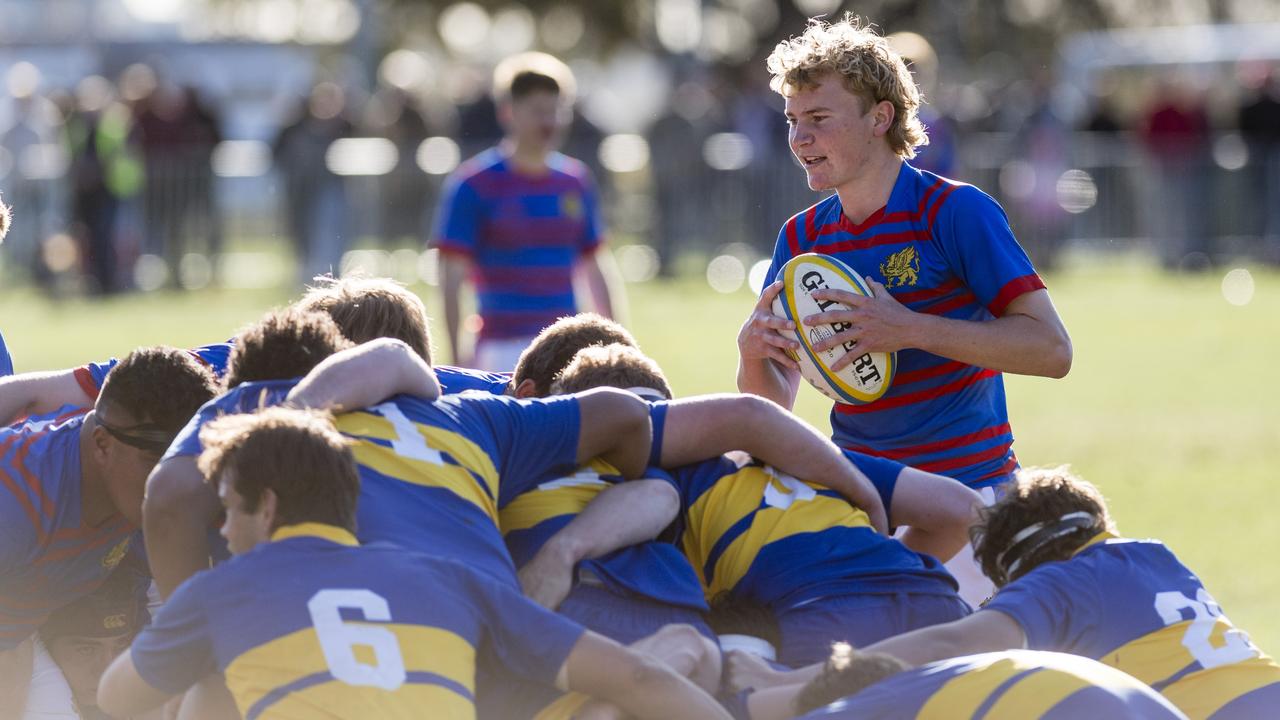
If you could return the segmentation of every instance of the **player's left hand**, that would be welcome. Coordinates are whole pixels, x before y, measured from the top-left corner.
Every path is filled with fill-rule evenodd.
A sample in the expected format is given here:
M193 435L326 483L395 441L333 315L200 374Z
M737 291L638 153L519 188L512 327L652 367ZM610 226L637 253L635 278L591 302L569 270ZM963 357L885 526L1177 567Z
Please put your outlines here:
M534 557L519 570L518 578L525 595L538 604L551 610L556 610L573 588L575 562L558 551L554 541L548 541Z
M867 282L872 291L872 297L865 297L841 290L825 289L813 292L814 299L838 302L848 308L830 310L803 318L804 324L810 326L837 323L849 324L848 329L814 345L814 350L821 352L851 341L857 342L858 353L847 353L832 366L831 371L839 371L865 352L891 352L913 346L914 331L919 327L920 314L909 309L895 299L883 285L867 276Z

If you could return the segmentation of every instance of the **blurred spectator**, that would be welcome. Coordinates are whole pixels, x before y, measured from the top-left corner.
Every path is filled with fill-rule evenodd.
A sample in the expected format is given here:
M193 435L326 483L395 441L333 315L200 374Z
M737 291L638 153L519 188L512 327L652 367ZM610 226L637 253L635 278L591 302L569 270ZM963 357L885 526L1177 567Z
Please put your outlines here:
M431 187L427 177L417 164L417 149L430 134L426 121L410 96L400 88L384 87L377 91L367 106L365 126L370 133L390 140L397 149L397 163L390 172L380 177L380 237L385 244L394 245L401 239L409 237L416 238L421 235L424 212Z
M274 144L274 157L286 188L287 219L303 281L320 274L336 270L347 241L347 198L342 178L333 173L326 162L326 153L333 141L352 136L353 126L348 118L344 90L333 82L323 82L316 85L308 99L303 102L296 119L281 131Z
M1058 200L1057 181L1068 168L1068 128L1055 112L1050 97L1052 84L1042 78L1036 89L1034 109L1016 134L1016 151L1031 170L1029 187L1018 189L1017 197L1008 198L1012 207L1020 216L1019 239L1039 270L1052 270L1065 238L1069 217Z
M72 211L76 234L82 244L82 255L87 263L92 292L104 294L116 293L126 287L127 251L121 245L117 231L117 218L123 202L136 196L143 184L143 169L136 146L130 109L115 99L115 89L109 81L99 76L91 76L81 81L76 90L76 108L66 122L65 131L71 159Z
M39 280L45 275L40 251L43 240L62 228L64 195L60 191L60 178L66 170L65 153L59 142L62 114L52 102L38 93L41 77L39 71L30 63L17 63L7 72L6 82L13 104L13 123L0 134L0 183L10 204L23 209L14 219L6 243L6 255L19 267L29 270Z
M159 81L153 71L145 65L135 65L126 71L126 83L134 85L129 89L135 98L135 112L146 171L146 183L143 195L143 213L146 251L164 257L176 280L181 257L193 250L189 241L192 235L201 235L203 252L215 256L221 249L220 225L213 203L212 153L221 137L216 119L200 105L194 90Z
M703 143L716 127L716 117L719 113L717 100L699 80L689 80L679 85L673 94L667 113L650 127L648 138L651 148L651 166L657 206L652 242L659 259L659 274L670 277L674 272L675 259L682 248L698 247L703 239L700 233L704 228L705 208L698 202L691 202L688 190L691 180L707 171L702 156Z
M1246 98L1238 113L1239 129L1248 147L1250 157L1254 158L1251 184L1259 189L1254 199L1262 214L1261 235L1264 241L1264 255L1269 261L1280 263L1280 70L1271 69L1252 98Z
M1208 266L1208 228L1206 220L1209 216L1208 187L1206 171L1208 163L1208 122L1205 108L1194 90L1185 83L1161 82L1142 124L1142 137L1152 163L1151 196L1147 217L1151 223L1151 237L1157 243L1159 255L1166 268L1203 269Z

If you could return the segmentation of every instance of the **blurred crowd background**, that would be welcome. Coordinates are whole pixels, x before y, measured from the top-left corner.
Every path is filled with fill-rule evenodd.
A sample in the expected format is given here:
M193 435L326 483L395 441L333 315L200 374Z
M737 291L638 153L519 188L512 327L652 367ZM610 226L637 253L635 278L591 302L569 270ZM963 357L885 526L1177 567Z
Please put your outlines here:
M530 49L550 51L571 64L580 95L565 151L591 164L606 200L609 234L623 272L632 281L696 270L726 292L759 279L781 222L816 200L790 156L780 98L770 90L763 60L778 40L801 31L807 17L852 10L877 25L909 59L930 104L923 115L932 140L915 164L978 185L998 198L1039 268L1050 269L1069 248L1144 253L1172 271L1197 272L1239 257L1280 263L1280 3L1270 0L651 0L415 1L411 0L0 0L0 193L15 210L14 227L0 253L0 283L32 283L56 295L292 283L333 267L434 281L434 256L423 249L444 177L465 159L502 135L488 91L491 69L503 56Z

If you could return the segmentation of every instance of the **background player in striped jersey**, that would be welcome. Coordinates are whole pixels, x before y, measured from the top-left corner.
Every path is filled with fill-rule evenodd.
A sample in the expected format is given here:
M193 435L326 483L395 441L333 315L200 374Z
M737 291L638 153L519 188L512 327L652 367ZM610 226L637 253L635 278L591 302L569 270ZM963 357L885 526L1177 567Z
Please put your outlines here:
M776 275L787 260L800 253L817 252L836 256L868 280L875 297L863 299L841 291L818 291L814 297L849 306L801 319L805 324L842 323L850 328L814 346L819 351L856 341L859 352L899 351L899 369L887 395L867 405L835 405L831 414L834 438L840 446L892 458L926 471L945 473L977 489L1005 482L1016 467L1001 372L1060 377L1069 371L1072 355L1070 339L1038 274L1018 243L999 204L979 189L916 169L907 162L928 139L917 117L921 96L903 60L883 38L850 16L833 25L814 20L802 35L779 44L767 60L773 88L785 98L791 152L805 169L811 189L835 193L789 220L780 231L764 292L739 334L738 387L792 408L801 375L784 351L800 346L776 330L795 328L792 322L772 316L771 303L781 288ZM990 584L977 583L976 572L959 573L967 559L953 565L971 602L985 598ZM832 367L839 370L858 355L850 352Z
M911 669L895 658L881 653L855 653L848 644L837 643L820 676L809 683L748 693L740 715L752 720L785 720L798 716L807 720L945 720L980 717L986 720L1078 720L1082 718L1125 718L1129 720L1181 720L1186 717L1157 693L1130 676L1092 660L1068 654L1019 650L960 657Z
M823 484L839 487L824 477L821 484L800 481L739 454L670 470L669 478L680 494L680 513L675 524L679 544L697 572L715 614L718 603L749 603L767 607L778 616L782 639L780 661L794 666L824 659L833 638L868 643L910 629L966 616L969 608L956 596L954 581L933 557L917 554L898 541L875 534L863 512ZM979 500L975 493L952 480L920 472L898 463L846 451L847 463L866 473L877 487L895 525L912 522L944 559L964 544L964 535ZM602 385L653 389L667 397L671 391L656 363L631 348L618 345L583 349L558 379L556 388L570 393ZM899 483L903 496L895 500ZM562 533L573 531L572 523Z
M171 348L146 348L133 351L110 373L93 411L59 422L34 423L0 431L0 605L0 714L22 706L31 670L31 635L53 611L93 592L123 559L136 538L147 475L177 432L195 410L215 393L213 376L184 351Z
M597 312L610 317L619 298L613 298L604 266L612 272L612 260L603 246L605 229L594 182L585 164L554 151L570 122L575 83L568 67L548 54L528 53L508 58L495 68L493 90L506 136L499 145L465 162L449 179L441 201L430 245L440 250L446 327L455 363L491 371L510 371L527 344L542 328L575 310L574 275L582 275ZM473 353L461 342L461 293L467 283L474 281L481 324Z
M0 377L10 375L14 372L11 356L4 341L3 336L0 334ZM11 224L11 210L0 198L0 242L3 242L6 235Z
M461 564L380 544L360 547L354 536L360 480L351 446L322 415L272 407L252 415L232 415L210 422L202 430L201 470L217 487L228 514L222 531L238 558L185 582L103 680L99 698L107 711L121 718L151 709L213 672L221 673L243 717L365 718L436 717L474 718L476 648L486 640L507 667L538 682L601 696L638 717L727 717L708 695L666 668L534 605L511 588Z
M1158 690L1190 717L1222 719L1263 717L1280 703L1280 668L1231 623L1197 577L1159 541L1119 539L1101 494L1089 483L1059 468L1022 470L1002 500L984 511L984 519L974 530L978 559L1001 588L982 610L963 620L899 636L867 649L887 652L914 664L970 653L1018 647L1076 653L1116 667Z

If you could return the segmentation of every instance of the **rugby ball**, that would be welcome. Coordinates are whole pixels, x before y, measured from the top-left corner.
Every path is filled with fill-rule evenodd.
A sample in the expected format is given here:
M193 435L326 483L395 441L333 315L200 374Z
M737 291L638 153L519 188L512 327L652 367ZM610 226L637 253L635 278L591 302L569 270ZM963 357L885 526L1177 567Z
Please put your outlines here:
M872 296L871 290L859 275L838 259L824 254L806 253L794 257L783 266L778 276L784 287L774 300L772 308L774 314L796 322L796 331L782 331L786 336L793 334L801 346L799 353L789 353L798 363L803 377L818 390L839 403L855 405L871 403L883 396L889 390L897 365L896 353L858 353L856 340L822 352L815 351L813 345L848 329L849 324L839 323L811 326L803 325L803 318L826 311L849 309L838 302L814 299L813 292L824 289L842 290L866 297ZM838 373L829 369L842 357L851 351L858 356Z

